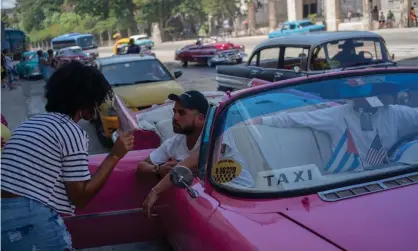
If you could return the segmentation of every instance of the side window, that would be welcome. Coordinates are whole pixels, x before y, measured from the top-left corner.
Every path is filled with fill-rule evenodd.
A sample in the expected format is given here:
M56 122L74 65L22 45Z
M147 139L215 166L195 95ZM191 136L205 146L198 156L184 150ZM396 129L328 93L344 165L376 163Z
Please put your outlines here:
M292 70L293 70L295 66L301 67L302 61L307 57L308 57L309 50L305 48L295 47L287 47L285 48L284 57L284 62L283 69Z
M289 30L290 28L289 24L284 24L282 30Z
M319 46L314 49L310 64L310 69L314 71L324 70L328 70L330 69L327 58L326 59L325 48L324 46Z
M380 60L382 59L381 48L380 43L374 42L376 41L371 40L355 41L355 40L353 41L364 45L357 47L355 47L355 50L357 55L361 55L368 59Z
M290 27L291 31L292 30L296 28L296 25L295 24L291 24Z
M259 55L260 59L259 62L259 66L263 68L272 68L277 69L278 67L280 52L280 47L274 47L272 48L267 48L260 51Z
M205 179L206 171L206 164L207 154L209 143L210 133L213 119L215 110L216 109L214 106L210 106L210 108L208 112L206 121L201 140L199 156L198 169L198 173L197 174L200 179L203 180Z

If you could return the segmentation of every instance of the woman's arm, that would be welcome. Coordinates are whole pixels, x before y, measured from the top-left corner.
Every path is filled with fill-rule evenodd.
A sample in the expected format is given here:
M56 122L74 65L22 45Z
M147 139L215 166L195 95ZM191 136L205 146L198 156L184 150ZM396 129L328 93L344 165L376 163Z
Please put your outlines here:
M119 136L114 145L110 154L109 153L97 170L92 176L92 178L86 181L66 181L65 185L69 199L75 206L81 208L85 206L101 189L108 179L113 170L116 165L125 155L133 147L134 139L132 133L125 134L123 133L118 135Z

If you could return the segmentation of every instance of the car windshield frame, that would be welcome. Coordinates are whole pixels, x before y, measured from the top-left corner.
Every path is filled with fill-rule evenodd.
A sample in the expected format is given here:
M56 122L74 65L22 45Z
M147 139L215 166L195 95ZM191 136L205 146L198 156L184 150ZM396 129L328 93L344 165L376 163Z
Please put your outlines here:
M141 82L141 80L140 80L133 82L125 82L121 81L120 83L118 82L112 83L108 80L111 87L117 87L130 86L139 84L156 83L175 80L175 79L165 66L157 59L149 59L145 60L134 60L123 62L118 62L110 63L103 65L101 65L100 70L106 78L106 74L102 71L105 67L109 67L113 65L120 65L133 63L138 62L142 62L153 61L157 62L163 71L166 76L168 77L167 80L160 80L152 81L154 80L149 80L149 82Z
M348 38L342 39L332 40L313 46L312 47L312 51L311 49L309 60L307 64L308 66L308 71L319 72L327 71L331 71L344 68L355 67L362 67L371 65L380 64L378 63L372 62L369 64L355 65L351 66L339 67L330 67L330 69L326 69L318 70L313 68L313 64L312 62L314 54L319 47L323 52L323 48L327 49L326 56L330 57L327 54L328 54L328 50L327 46L332 43L340 41L355 40L369 41L373 41L376 48L376 44L377 42L380 46L380 51L379 55L381 55L382 59L380 59L384 62L379 62L382 63L392 63L386 44L383 38L373 37L354 37L352 38Z
M315 75L308 78L304 77L283 81L280 85L276 84L272 85L265 85L253 88L251 92L241 92L227 99L219 105L212 123L211 134L211 142L207 153L208 155L206 175L207 182L217 191L234 197L247 198L288 198L316 194L322 192L365 183L370 182L375 182L384 179L395 177L402 175L418 172L418 165L411 165L407 168L394 170L389 172L382 172L374 175L362 177L354 179L343 180L333 183L320 185L313 187L307 187L298 189L279 191L263 191L239 188L231 186L225 186L214 181L212 176L214 161L216 142L224 131L225 121L230 107L238 100L249 97L254 96L271 91L280 91L278 90L317 82L337 79L361 77L379 74L406 73L418 74L418 67L399 67L397 68L385 68L356 70Z

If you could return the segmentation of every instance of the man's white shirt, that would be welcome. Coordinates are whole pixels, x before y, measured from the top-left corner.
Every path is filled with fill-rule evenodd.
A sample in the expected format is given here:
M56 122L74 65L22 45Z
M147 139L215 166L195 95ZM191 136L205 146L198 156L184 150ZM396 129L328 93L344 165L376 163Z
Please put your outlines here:
M186 135L176 134L169 138L161 144L158 148L151 152L150 159L153 164L162 164L166 162L170 159L182 161L186 158L193 152L199 149L202 135L200 136L195 145L191 150L188 149L187 144L187 140ZM246 187L250 187L254 185L254 181L252 177L244 160L238 151L232 138L226 131L223 135L222 145L223 144L227 145L224 153L222 153L222 158L231 158L240 163L242 167L242 170L239 176L230 182L224 183L226 185L230 185L237 184Z
M384 148L388 150L403 136L413 131L418 129L418 109L400 105L390 105L385 107L381 107L372 117L373 130L364 132L361 128L360 113L355 111L352 104L347 104L318 110L306 112L282 113L262 118L262 124L275 127L309 127L315 130L321 131L329 134L331 138L333 148L334 150L348 127L350 131L353 140L361 159L365 159L372 143L378 133Z

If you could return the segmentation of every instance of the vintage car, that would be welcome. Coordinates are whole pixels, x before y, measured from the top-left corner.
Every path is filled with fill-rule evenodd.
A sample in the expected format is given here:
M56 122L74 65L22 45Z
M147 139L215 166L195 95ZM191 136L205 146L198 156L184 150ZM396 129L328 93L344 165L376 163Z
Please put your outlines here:
M273 31L268 34L269 39L278 37L287 36L293 34L309 32L323 31L327 30L323 24L314 24L309 20L299 20L297 21L292 21L284 22L281 28L281 29Z
M418 68L392 68L384 69L365 69L296 78L224 95L221 101L212 102L202 134L197 169L194 174L186 167L175 167L169 175L175 186L161 194L150 219L145 219L141 203L159 179L151 175L136 176L137 164L148 156L152 149L129 152L118 164L102 189L84 209L76 209L76 216L65 216L64 220L72 236L73 246L78 249L167 239L174 250L185 251L254 251L284 250L289 251L319 250L323 251L414 250L418 243L416 236L418 229L418 200L412 199L418 192L418 144L416 127L418 123L418 86L414 83L418 76ZM359 101L366 110L378 103L383 103L382 111L393 109L393 128L381 126L380 136L388 147L386 163L371 166L369 157L357 148L364 149L363 143L375 141L359 131L348 134L342 117L338 118L332 113L358 108L353 103ZM278 127L248 123L247 120L275 114L282 116L302 113L330 113L330 117L323 121L329 125L321 128L313 122L311 127ZM107 154L89 156L89 168L93 174ZM244 169L251 174L253 185L240 185L238 179ZM289 89L321 98L300 98L301 94L289 96ZM170 115L168 109L158 115L165 121ZM170 132L172 124L167 122L160 131ZM329 101L339 101L339 106L328 107ZM343 126L341 131L335 129L335 123ZM348 121L350 127L361 121ZM225 143L233 150L225 151Z
M167 95L171 93L183 93L183 89L176 79L182 75L182 71L174 71L173 76L168 70L157 58L150 56L145 56L129 54L113 57L100 58L95 61L93 65L101 71L112 87L114 92L121 97L128 107L134 111L142 110L150 107L156 104L162 104L167 99ZM99 118L93 121L96 127L99 138L104 145L111 145L111 134L119 127L119 122L113 107L110 102L103 104L100 111Z
M19 62L16 66L16 70L18 74L21 78L25 78L29 79L34 78L42 78L42 74L40 70L39 63L39 58L36 51L32 51L28 52L23 52ZM45 57L47 57L47 55L45 52Z
M235 63L238 64L242 63L244 57L246 56L245 51L245 47L242 45L238 45L227 41L220 37L212 37L210 38L198 39L195 44L188 45L179 50L176 50L175 55L175 60L181 61L183 66L186 67L188 66L188 62L194 62L202 64L206 64L210 67L214 67L220 64L231 64Z
M384 39L376 33L363 31L343 31L341 32L322 32L306 33L283 37L267 40L257 45L254 49L246 64L231 66L218 66L216 79L218 84L218 90L223 91L245 89L252 78L256 78L274 82L296 77L312 75L332 71L348 70L372 67L385 67L397 65L393 61L394 55L390 56L386 47Z
M56 53L55 59L56 59L59 65L60 66L68 63L73 60L76 60L81 62L85 64L88 64L92 62L95 58L94 56L89 56L84 52L80 46L69 46L71 47L66 47L58 50Z
M144 34L139 34L141 35L134 35L129 37L130 39L134 39L135 44L142 47L146 47L150 48L150 49L154 47L154 43L148 36Z
M127 54L128 46L130 39L131 38L122 38L118 40L117 40L113 48L113 55L123 55ZM155 53L151 51L152 46L151 46L148 44L140 46L142 51L140 53L145 55L154 56L155 58Z

